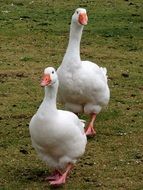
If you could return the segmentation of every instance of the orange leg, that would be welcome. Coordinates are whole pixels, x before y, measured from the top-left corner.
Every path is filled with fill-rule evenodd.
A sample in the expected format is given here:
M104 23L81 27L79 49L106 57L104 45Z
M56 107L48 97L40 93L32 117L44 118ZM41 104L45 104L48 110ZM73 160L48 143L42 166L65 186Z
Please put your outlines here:
M96 114L92 114L91 116L91 120L87 127L86 131L85 132L86 135L88 136L92 136L96 135L96 132L94 128L94 122L96 118Z
M62 174L59 170L55 170L52 175L49 176L44 179L50 181L59 179Z
M56 180L50 181L50 185L55 186L59 186L65 183L66 183L66 181L68 174L72 168L73 166L73 165L69 163L67 167L65 172L58 178Z

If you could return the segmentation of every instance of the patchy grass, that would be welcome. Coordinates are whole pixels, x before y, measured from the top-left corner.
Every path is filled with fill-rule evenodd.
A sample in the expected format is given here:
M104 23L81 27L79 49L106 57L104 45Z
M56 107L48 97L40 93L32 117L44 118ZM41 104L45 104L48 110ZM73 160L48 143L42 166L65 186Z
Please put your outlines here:
M35 112L43 97L43 91L39 85L40 78L44 68L51 65L57 68L61 63L68 41L70 19L74 9L80 6L87 8L89 17L89 23L84 29L81 45L81 58L90 60L102 66L107 67L111 92L111 99L108 108L99 115L96 122L97 132L96 138L89 139L85 155L81 158L70 176L67 185L58 189L79 190L87 189L92 190L96 189L101 190L117 189L122 190L143 190L143 130L142 126L143 110L143 23L142 1L138 0L126 1L122 0L112 1L85 1L42 0L44 1L37 0L33 1L25 0L6 0L0 3L0 68L0 81L1 85L0 98L0 108L1 114L0 118L1 126L0 132L1 136L1 164L0 168L1 184L1 189L6 190L27 189L29 190L50 189L49 184L42 179L51 171L38 158L31 145L28 128L28 124L32 116ZM80 116L82 117L88 121L87 116Z

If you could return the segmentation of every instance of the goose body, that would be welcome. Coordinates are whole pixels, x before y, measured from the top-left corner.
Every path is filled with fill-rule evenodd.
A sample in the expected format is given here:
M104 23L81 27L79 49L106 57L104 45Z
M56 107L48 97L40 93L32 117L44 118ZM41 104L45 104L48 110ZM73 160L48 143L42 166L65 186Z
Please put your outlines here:
M43 86L45 86L45 97L38 110L31 120L29 127L32 142L33 146L42 160L46 162L48 166L52 168L56 171L56 175L52 176L52 181L50 181L50 185L57 185L65 183L65 181L67 174L71 168L71 167L76 161L79 157L83 155L87 141L86 136L84 132L84 123L73 113L68 111L58 110L56 106L56 98L58 86L58 80L56 72L53 68L50 67L45 69L44 78L41 84Z
M69 68L61 68L65 71L61 72L59 68L58 72L60 80L60 84L61 84L59 92L61 102L65 104L65 106L67 109L76 113L83 113L89 114L93 112L98 113L101 111L102 107L108 104L109 98L109 89L107 85L106 69L102 68L95 64L91 62L87 61L82 61L81 65L82 64L81 68L77 69L73 72L68 72ZM64 77L66 78L66 82L65 83ZM60 74L64 73L64 76Z
M65 105L66 109L74 112L75 113L81 113L90 114L92 117L91 121L89 125L90 126L87 131L87 135L91 135L95 134L93 127L93 123L97 115L101 110L104 107L109 103L110 93L107 81L107 69L100 67L96 64L92 62L88 61L82 61L80 57L80 42L83 29L83 26L87 24L88 19L87 17L86 10L78 7L72 17L70 29L70 33L69 42L65 55L61 64L57 71L59 80L59 101ZM83 18L81 22L81 17Z

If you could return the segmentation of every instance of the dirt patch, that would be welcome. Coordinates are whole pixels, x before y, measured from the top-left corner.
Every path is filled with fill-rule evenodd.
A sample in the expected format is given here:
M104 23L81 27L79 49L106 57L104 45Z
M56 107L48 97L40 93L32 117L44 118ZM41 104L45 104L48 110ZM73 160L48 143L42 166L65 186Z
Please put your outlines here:
M28 74L20 71L19 73L18 71L16 72L10 71L12 72L8 71L10 72L5 73L7 72L1 73L0 74L0 79L9 78L7 77L14 78L27 78L28 76Z

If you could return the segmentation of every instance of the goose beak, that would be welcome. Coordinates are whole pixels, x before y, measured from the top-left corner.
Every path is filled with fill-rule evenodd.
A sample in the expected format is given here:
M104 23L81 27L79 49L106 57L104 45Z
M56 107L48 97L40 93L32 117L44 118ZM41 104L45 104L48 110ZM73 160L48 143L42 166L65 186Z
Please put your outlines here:
M42 78L41 85L43 87L44 87L50 84L51 83L51 79L50 74L44 74Z
M79 16L78 20L81 25L87 25L88 19L87 14L85 13L80 13Z

